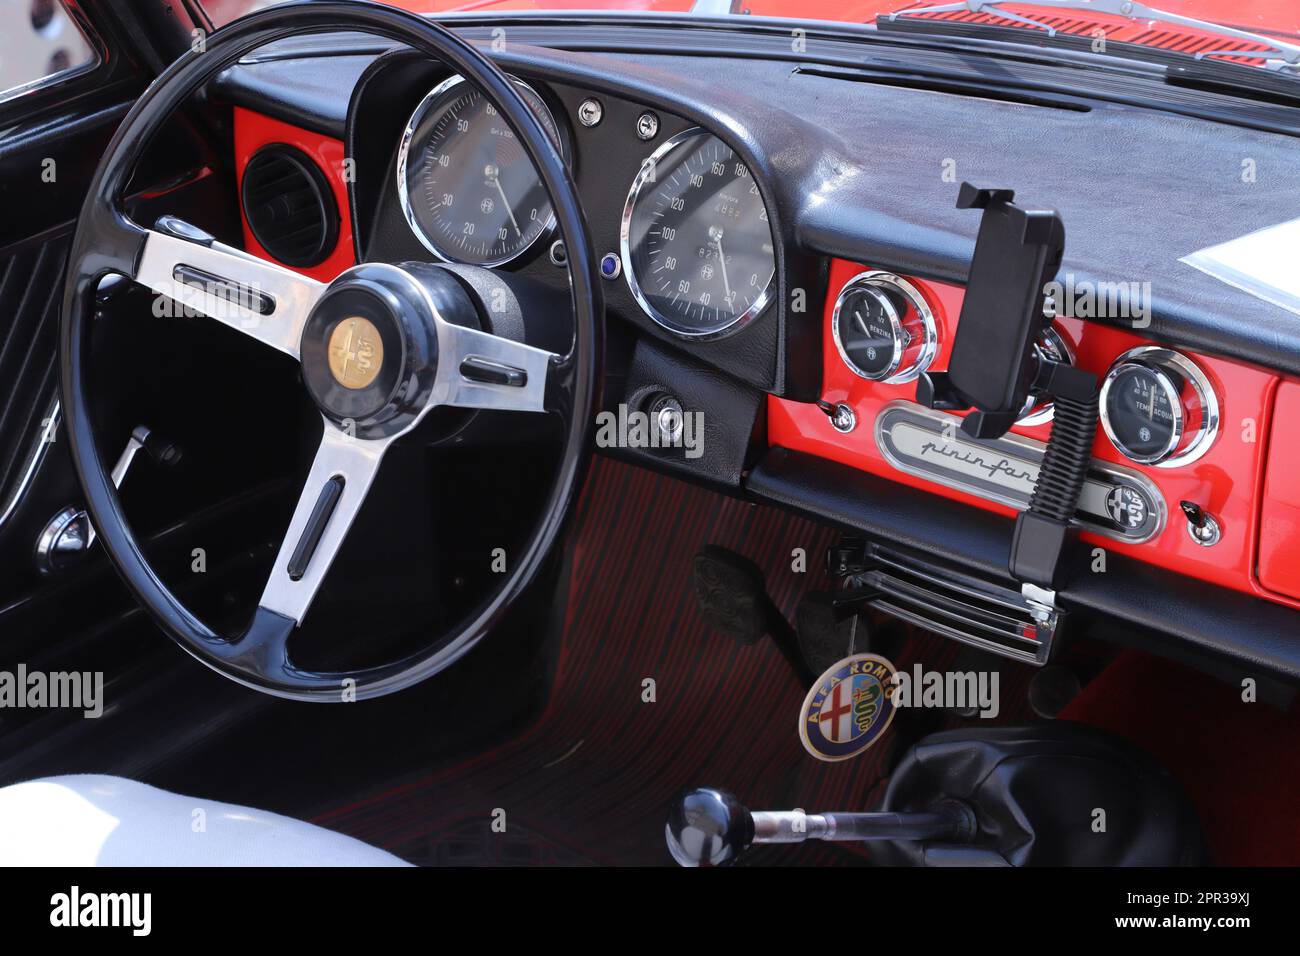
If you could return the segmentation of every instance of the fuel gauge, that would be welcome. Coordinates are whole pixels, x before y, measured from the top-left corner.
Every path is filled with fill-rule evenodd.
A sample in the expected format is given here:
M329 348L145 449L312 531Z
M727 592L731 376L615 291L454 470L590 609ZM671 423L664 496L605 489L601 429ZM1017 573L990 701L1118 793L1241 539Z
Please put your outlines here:
M937 350L938 338L933 314L918 290L910 282L888 272L870 271L859 274L844 285L836 301L832 316L832 334L842 360L857 375L868 380L896 384L913 381L928 368Z

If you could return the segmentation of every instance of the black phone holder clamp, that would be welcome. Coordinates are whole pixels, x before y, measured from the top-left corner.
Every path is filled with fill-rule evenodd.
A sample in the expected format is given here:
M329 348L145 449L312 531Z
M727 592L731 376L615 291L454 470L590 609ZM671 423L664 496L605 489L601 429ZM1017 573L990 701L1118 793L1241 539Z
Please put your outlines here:
M973 439L992 439L1004 435L1021 416L1031 393L1054 404L1053 424L1029 507L1017 517L1008 567L1027 595L1049 606L1062 583L1062 556L1090 463L1098 415L1097 379L1094 375L1048 357L1036 344L1052 320L1044 307L1046 283L1057 274L1064 252L1064 225L1056 211L1027 210L1015 205L1012 189L982 189L962 183L956 207L984 210L947 372L925 372L918 381L917 402L928 407L948 411L967 411L960 428Z

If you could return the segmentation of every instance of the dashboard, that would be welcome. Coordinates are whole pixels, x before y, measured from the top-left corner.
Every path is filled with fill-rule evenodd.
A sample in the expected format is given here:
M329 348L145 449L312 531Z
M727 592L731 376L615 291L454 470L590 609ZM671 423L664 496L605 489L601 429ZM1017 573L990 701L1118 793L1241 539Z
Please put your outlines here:
M1163 349L1137 334L1058 315L1043 346L1097 375L1103 384L1102 421L1093 445L1094 468L1081 505L1082 537L1091 545L1138 556L1145 562L1236 589L1288 601L1300 596L1294 580L1271 594L1253 572L1260 504L1278 375L1187 350ZM882 276L882 271L839 259L832 265L825 325L823 401L849 408L851 426L840 426L816 406L774 399L769 404L769 442L801 450L982 508L1011 515L1025 507L1050 430L1052 410L1035 403L1010 433L1022 440L1016 448L979 449L943 427L953 416L917 406L915 378L921 369L945 370L964 300L961 286L885 275L913 299L899 309L907 317L901 323L880 306L873 312L862 306L861 277ZM1181 503L1198 506L1216 530L1212 541L1194 537ZM929 332L914 332L906 350L895 343L907 325L924 326ZM864 370L849 363L874 348L878 356ZM854 328L848 312L864 316L870 335ZM931 343L918 354L916 341Z
M697 461L665 448L613 452L670 472L787 506L1003 578L1012 518L1027 505L1050 432L1053 408L1031 400L1008 436L990 445L954 440L957 416L917 404L918 378L949 367L977 220L953 208L957 178L1016 188L1032 204L1059 209L1067 227L1066 256L1039 353L1089 370L1102 385L1101 417L1079 514L1085 570L1065 599L1209 646L1223 644L1223 620L1266 632L1264 648L1230 651L1300 675L1300 650L1286 643L1300 608L1300 475L1289 424L1300 411L1300 320L1178 262L1187 253L1300 214L1300 173L1289 137L1116 105L993 101L770 56L740 59L648 53L599 54L513 44L499 55L573 171L599 255L609 334L606 406L703 411L709 440ZM482 96L439 67L387 48L329 53L293 45L222 77L218 93L232 103L238 175L267 147L289 143L327 171L342 219L336 248L305 271L325 280L358 259L419 259L495 267L559 291L566 287L566 255L543 191L511 133ZM1250 193L1219 181L1244 148L1271 161L1278 178ZM1228 193L1209 216L1183 207L1216 189ZM1185 169L1187 183L1170 203L1165 169ZM247 248L274 258L244 218ZM1217 607L1198 615L1194 602L1208 592ZM1124 165L1123 183L1101 172ZM1116 302L1140 311L1114 316Z

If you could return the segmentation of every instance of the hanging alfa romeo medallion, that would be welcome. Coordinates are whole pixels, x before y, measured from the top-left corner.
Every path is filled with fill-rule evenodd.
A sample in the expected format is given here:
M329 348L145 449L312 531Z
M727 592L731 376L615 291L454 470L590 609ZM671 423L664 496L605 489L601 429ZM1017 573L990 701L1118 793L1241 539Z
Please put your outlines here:
M832 762L848 759L870 748L882 735L893 719L894 708L890 695L893 689L895 669L886 658L870 654L857 654L841 660L825 671L809 691L800 713L799 732L801 740L810 754L818 759Z

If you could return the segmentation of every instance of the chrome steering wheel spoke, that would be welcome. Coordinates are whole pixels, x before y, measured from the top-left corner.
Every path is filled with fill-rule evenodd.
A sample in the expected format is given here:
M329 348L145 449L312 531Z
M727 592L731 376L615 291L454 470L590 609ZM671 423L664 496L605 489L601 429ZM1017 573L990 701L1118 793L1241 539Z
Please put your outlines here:
M466 408L536 412L548 411L547 398L548 375L561 357L546 350L488 333L450 323L439 317L435 319L439 353L437 373L429 398L429 406L445 405Z
M260 607L301 623L364 501L392 438L368 439L356 438L325 418L321 441L259 603Z
M325 284L215 240L177 220L167 217L171 230L190 234L183 238L172 231L145 230L145 239L133 280L187 308L208 316L298 360L302 329L311 310L326 288Z

